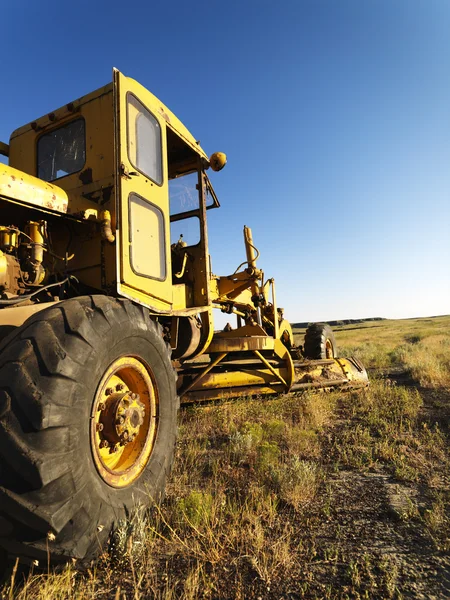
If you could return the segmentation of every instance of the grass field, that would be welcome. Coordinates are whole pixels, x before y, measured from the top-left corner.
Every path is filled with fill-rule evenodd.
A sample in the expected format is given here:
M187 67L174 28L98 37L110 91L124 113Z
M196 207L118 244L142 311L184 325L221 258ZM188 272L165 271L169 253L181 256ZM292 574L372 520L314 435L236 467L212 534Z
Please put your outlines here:
M176 462L164 504L149 515L142 514L116 532L111 548L86 571L72 563L58 572L30 573L19 586L13 576L0 593L1 599L86 599L265 598L289 599L304 598L449 598L450 590L450 317L369 322L334 329L341 355L359 357L369 369L371 388L358 394L339 392L282 396L278 398L242 400L182 410ZM302 331L295 330L296 340L301 343Z

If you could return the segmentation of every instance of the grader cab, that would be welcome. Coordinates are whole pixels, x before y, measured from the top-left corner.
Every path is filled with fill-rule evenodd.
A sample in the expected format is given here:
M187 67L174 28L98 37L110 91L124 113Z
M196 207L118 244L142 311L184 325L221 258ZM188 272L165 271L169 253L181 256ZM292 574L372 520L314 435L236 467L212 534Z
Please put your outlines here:
M208 158L196 140L168 108L138 83L115 70L112 83L16 130L0 150L10 160L0 168L0 548L24 561L47 560L49 550L53 560L88 559L101 552L112 529L138 506L160 500L173 461L178 403L259 394L272 394L313 388L358 387L368 385L365 369L357 360L336 358L333 334L326 325L309 326L303 347L296 347L291 328L277 304L274 279L264 279L250 228L244 227L245 260L230 276L213 275L208 249L207 210L220 207L206 170L220 171L226 163L225 155L217 153ZM214 332L213 308L234 316L236 325Z

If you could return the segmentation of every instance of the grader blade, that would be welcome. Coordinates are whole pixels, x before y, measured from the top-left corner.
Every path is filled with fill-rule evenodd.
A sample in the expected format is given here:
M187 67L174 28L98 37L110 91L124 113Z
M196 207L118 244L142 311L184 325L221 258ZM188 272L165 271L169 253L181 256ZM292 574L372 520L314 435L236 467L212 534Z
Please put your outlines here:
M294 365L296 377L296 381L289 391L298 391L311 388L332 388L336 387L355 388L361 388L369 386L369 382L366 370L359 360L355 358L335 358L331 359L327 359L307 361L294 361Z
M366 371L362 364L355 358L340 358L316 360L292 360L288 351L282 356L264 356L261 352L253 350L245 359L242 352L239 359L227 361L227 353L223 352L208 363L185 363L179 372L178 391L182 403L257 395L265 395L304 391L310 389L356 389L368 386L368 379Z

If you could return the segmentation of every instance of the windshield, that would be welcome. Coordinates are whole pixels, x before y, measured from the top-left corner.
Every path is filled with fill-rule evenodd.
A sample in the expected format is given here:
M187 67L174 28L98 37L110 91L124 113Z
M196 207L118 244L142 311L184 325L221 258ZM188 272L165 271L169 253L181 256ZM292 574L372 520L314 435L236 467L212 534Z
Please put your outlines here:
M169 189L170 211L170 216L199 209L199 194L197 189L198 179L198 172L191 172L189 174L169 180Z
M169 190L170 212L170 216L179 215L199 209L200 203L200 196L198 190L198 172L192 172L185 175L169 180ZM219 203L210 181L206 174L204 174L204 184L205 190L206 208L218 207Z

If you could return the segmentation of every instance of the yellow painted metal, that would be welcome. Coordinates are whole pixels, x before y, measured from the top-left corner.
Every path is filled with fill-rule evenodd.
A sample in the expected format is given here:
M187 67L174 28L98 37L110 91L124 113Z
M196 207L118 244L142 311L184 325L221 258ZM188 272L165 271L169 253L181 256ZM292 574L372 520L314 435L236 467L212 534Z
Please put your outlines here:
M247 324L238 328L228 331L216 332L214 336L214 340L223 339L229 340L235 338L248 338L258 336L268 337L266 332L259 324L253 323L255 324Z
M59 303L57 302L49 302L47 303L43 303L24 306L20 306L12 308L7 307L0 310L0 326L10 326L19 327L32 315Z
M214 336L208 348L208 352L214 353L221 352L240 352L250 350L273 350L275 341L272 337L259 335L255 335L251 337L239 337L221 338Z
M252 232L250 228L244 225L244 237L248 266L256 270L256 261L258 253L253 243Z
M262 393L276 393L281 391L288 392L292 385L295 377L294 364L289 352L280 340L265 337L272 342L272 350L267 352L268 348L264 348L266 354L251 348L255 343L255 336L244 338L228 338L228 352L224 349L210 364L197 366L194 362L179 373L181 377L179 390L179 394L183 401L189 401L198 394L198 399L219 397L225 390L236 391L236 395L244 395L244 388L247 395L254 394L256 389L263 389ZM239 347L239 358L223 365L219 365L225 358L227 353L237 351L232 342L241 341L246 341L245 347ZM227 392L229 397L233 394Z
M200 383L204 380L206 376L215 366L219 364L222 359L227 355L227 352L223 352L216 357L194 378L192 382L187 385L180 393L181 395L190 391L191 389L198 388L199 383Z
M115 488L126 487L136 480L146 468L154 446L159 424L159 400L152 373L148 365L132 356L123 356L113 362L102 377L94 401L91 416L90 436L92 452L97 470L106 483Z
M173 310L182 310L188 306L192 306L192 288L184 284L174 284L173 287Z
M259 385L236 387L238 386L229 387L209 388L188 392L181 400L183 403L198 402L209 400L222 400L230 398L246 397L258 395L271 395L285 392L282 383L274 383L269 385Z
M275 374L261 363L251 363L246 367L243 363L240 370L218 371L205 373L200 379L188 387L180 389L179 394L181 398L186 394L190 392L212 389L230 389L242 387L247 387L247 393L251 394L251 388L255 386L264 385L281 384L283 391L286 391L286 383L281 382L280 377L284 380L283 375L288 375L287 369L283 368L279 368L277 373Z
M198 354L204 353L209 347L214 335L214 321L212 313L212 307L208 307L207 309L202 311L199 316L201 321L203 334L202 337L202 343L198 349Z
M198 154L202 157L207 164L209 164L209 160L207 156L196 139L168 107L164 105L161 101L138 82L131 78L126 78L128 86L137 97L143 101L146 106L152 114L157 115L163 119L169 128L173 130L180 138Z
M115 242L115 237L112 232L111 221L111 215L109 210L104 210L100 212L101 226L101 230L102 238L111 243Z
M68 197L66 192L62 189L55 185L45 182L38 178L25 173L8 165L0 164L0 198L11 199L29 206L35 206L66 214L68 206Z
M328 339L327 338L325 345L326 358L333 358L334 356L334 351L332 342Z
M37 153L40 137L83 118L88 142L85 149L85 163L81 170L64 176L50 183L36 179L45 189L57 190L56 199L61 192L71 221L70 254L74 255L67 272L76 277L81 283L90 288L104 291L113 289L116 281L116 245L102 244L99 222L101 209L110 211L112 231L116 228L115 159L113 115L113 87L111 83L40 118L18 129L11 135L9 163L11 167L20 170L22 177L26 173L32 176L37 176L38 157ZM63 258L66 254L69 238L69 229L52 219L53 215L65 216L42 205L42 209L35 203L36 208L50 215L49 225L51 229L52 251ZM18 204L26 205L20 199L4 201L0 200L4 223L21 224ZM37 220L38 216L34 214L30 219Z
M37 222L33 221L29 221L25 227L25 232L28 238L26 242L27 246L31 240L31 259L35 265L39 265L39 269L36 270L38 274L34 284L42 284L43 281L46 275L45 269L42 268L42 264L44 256L44 241L46 221L41 221Z
M6 280L8 269L7 255L0 251L0 281L2 282ZM0 310L0 316L1 314L2 310L1 312Z
M0 248L11 250L18 247L18 231L13 228L9 227L0 226Z
M219 171L223 169L226 164L227 160L226 154L221 152L217 152L212 155L211 156L209 161L211 167L213 171Z
M364 367L357 359L353 358L335 358L334 362L339 364L341 368L344 375L349 382L362 383L368 385L368 378L367 373Z
M287 387L289 390L292 385L295 379L295 372L293 360L291 355L289 351L280 339L274 339L274 353L276 357L284 362L288 372L284 377L286 381Z
M289 387L286 382L282 375L271 365L270 364L259 351L255 350L254 349L254 354L261 360L275 377L288 389Z
M286 346L290 346L294 344L294 338L292 328L290 324L286 319L282 319L278 326L278 337Z
M121 295L145 304L156 312L170 312L172 308L172 278L170 256L170 233L167 173L166 123L162 115L155 97L138 83L115 70L114 81L117 155L117 187L119 195L119 210L121 229L115 233L118 239L117 250L117 266L118 290ZM143 172L136 170L136 140L132 136L135 129L129 125L130 116L128 109L136 110L130 103L130 98L136 98L151 114L157 122L161 132L160 138L162 162L161 184L152 181ZM137 212L134 221L130 218L130 211L135 205ZM153 251L146 253L145 238Z
M69 200L67 212L73 215L88 209L98 209L99 201L104 209L111 210L114 223L114 197L113 192L115 164L114 159L113 102L112 83L107 85L21 127L11 134L9 165L31 175L37 176L37 153L38 141L41 136L79 119L83 119L89 132L89 144L86 144L86 161L82 171L67 175L57 181L57 185L67 193Z
M70 251L73 258L65 272L76 277L89 288L126 297L149 308L156 315L179 318L199 316L202 324L201 334L195 354L206 352L221 354L233 352L245 353L258 358L260 364L251 372L245 369L239 374L224 374L220 365L215 365L186 393L190 398L198 385L202 395L208 396L208 384L218 393L216 385L225 385L227 395L234 386L237 395L250 384L268 393L296 385L317 385L329 375L334 382L343 379L357 382L365 378L357 366L342 359L326 369L317 365L295 366L288 348L294 342L290 325L277 310L274 280L270 279L264 284L264 273L256 267L259 254L254 244L251 229L244 227L246 259L229 277L218 277L211 275L206 226L206 168L221 169L227 160L224 154L216 153L209 159L196 140L172 112L140 84L114 70L114 82L60 108L15 131L11 137L8 151L10 166L0 165L0 199L4 227L0 227L1 249L7 253L18 246L19 240L5 225L16 222L23 232L26 221L32 221L27 232L35 243L35 255L39 257L43 243L33 229L39 218L37 210L46 211L51 234L53 256L66 256L68 244L67 228L57 226L54 216L71 217ZM87 136L84 167L57 180L57 185L36 179L38 161L37 152L40 137L80 119L84 119ZM193 171L198 173L199 206L189 214L199 219L202 240L197 245L185 248L185 252L172 271L170 228L168 179ZM140 161L138 143L142 106L154 117L160 134L161 176L152 179L136 166ZM214 334L212 311L213 305L238 316L238 328L231 331ZM0 276L10 269L9 258L0 255ZM22 206L34 209L28 220L23 218ZM105 465L113 465L118 456L118 449L113 458L104 456ZM153 161L154 155L145 146L141 153ZM327 356L333 352L327 345ZM170 319L163 323L170 328ZM5 313L5 321L12 319Z

